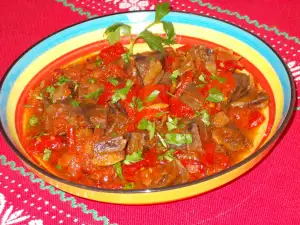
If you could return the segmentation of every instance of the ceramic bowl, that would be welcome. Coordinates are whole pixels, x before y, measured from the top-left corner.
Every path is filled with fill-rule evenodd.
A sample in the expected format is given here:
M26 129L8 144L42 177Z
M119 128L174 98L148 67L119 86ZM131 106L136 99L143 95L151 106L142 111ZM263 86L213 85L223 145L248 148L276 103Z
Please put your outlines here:
M71 26L53 34L32 47L19 57L4 76L2 81L0 97L1 107L0 115L1 121L1 131L10 147L29 169L50 184L62 190L78 196L98 201L123 204L149 204L167 202L187 198L208 191L225 184L243 174L257 164L271 149L291 118L295 99L295 90L291 76L282 60L271 47L262 40L249 32L229 23L208 17L184 13L172 12L164 19L174 23L177 35L178 44L195 43L205 43L209 45L218 45L232 50L244 57L247 70L255 74L263 89L267 90L270 94L271 102L268 112L268 121L261 136L258 149L230 168L208 177L193 182L160 189L136 190L111 190L95 188L81 185L64 180L48 172L38 165L26 154L19 139L18 134L22 128L22 121L19 116L22 111L22 96L33 82L40 80L55 68L65 65L82 56L98 51L108 44L102 39L105 28L112 24L120 21L133 26L133 33L140 32L145 25L154 20L154 12L131 12L96 18ZM157 26L154 31L160 33L162 28ZM143 44L137 45L136 50L141 49Z

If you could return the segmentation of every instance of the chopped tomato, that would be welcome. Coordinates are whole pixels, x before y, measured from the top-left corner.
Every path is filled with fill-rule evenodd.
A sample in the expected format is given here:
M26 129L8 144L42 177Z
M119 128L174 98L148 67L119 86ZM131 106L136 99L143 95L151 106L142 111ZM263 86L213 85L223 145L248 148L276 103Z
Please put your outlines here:
M103 61L106 65L117 60L121 59L121 55L125 53L126 53L126 51L123 45L119 42L116 43L104 49L100 52L100 56Z
M189 84L192 82L193 78L193 73L191 71L187 71L186 73L181 76L181 80L179 84L179 87L177 88L175 92L175 96L180 96L184 91L188 85Z
M263 116L259 111L253 111L250 115L248 124L248 128L250 129L260 126L265 120L264 114Z
M44 136L38 137L29 144L31 148L27 148L34 151L32 152L41 153L46 149L53 150L59 150L62 146L63 148L63 139L59 136L54 136L46 135ZM33 149L32 147L33 145Z
M170 100L170 113L173 117L174 116L181 118L190 118L194 117L195 113L192 108L183 103L179 98L172 97Z

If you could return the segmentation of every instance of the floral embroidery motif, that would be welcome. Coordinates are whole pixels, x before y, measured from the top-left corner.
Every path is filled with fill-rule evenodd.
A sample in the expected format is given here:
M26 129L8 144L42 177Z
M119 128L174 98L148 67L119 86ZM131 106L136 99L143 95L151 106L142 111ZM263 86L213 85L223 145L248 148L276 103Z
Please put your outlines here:
M20 222L22 222L30 218L30 216L22 216L22 214L24 210L18 210L14 212L13 211L13 207L12 205L10 206L5 210L5 206L6 202L5 196L1 193L0 194L0 225L5 225L20 224ZM32 220L28 222L28 225L43 225L43 221L41 220Z
M150 5L149 4L148 0L122 0L119 4L119 8L122 9L127 9L131 11L138 10L145 10L146 7ZM120 1L121 0L115 0L114 3L114 4Z

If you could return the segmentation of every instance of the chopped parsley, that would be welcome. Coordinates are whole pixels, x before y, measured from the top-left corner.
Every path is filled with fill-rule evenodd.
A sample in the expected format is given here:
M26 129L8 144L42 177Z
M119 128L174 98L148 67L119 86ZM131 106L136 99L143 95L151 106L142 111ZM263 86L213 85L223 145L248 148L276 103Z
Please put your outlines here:
M55 166L58 170L62 170L62 166L58 164Z
M168 133L164 136L166 137L166 142L169 144L180 146L181 145L188 144L192 143L192 135L190 134L180 134Z
M169 132L170 131L171 131L177 128L178 120L176 117L173 119L169 116L168 117L168 122L166 124Z
M126 183L123 187L123 189L133 189L135 187L135 183L133 182L129 182L131 183Z
M130 106L133 110L135 108L136 102L136 98L137 97L133 96L131 102L130 101L129 108Z
M60 77L56 83L57 85L61 85L70 81L72 81L70 79L64 76L63 76L61 77Z
M160 92L161 91L155 90L146 98L146 102L150 102L156 99L157 95L158 96Z
M180 74L179 70L175 70L175 72L174 70L170 77L172 81L176 81L177 77L180 76L181 72Z
M98 88L96 91L89 94L82 96L86 99L92 99L97 100L97 99L102 92L103 92L103 88Z
M167 144L166 143L159 133L157 133L157 135L159 138L162 145L167 148Z
M36 126L37 124L38 126L39 120L36 116L31 116L29 120L29 125L32 127Z
M150 132L149 133L150 140L154 137L155 129L155 123L143 118L142 121L141 119L138 125L138 129L142 130L146 130Z
M173 155L176 151L176 150L172 148L173 149L170 149L162 155L161 154L158 158L160 161L164 159L165 159L170 162L174 160L175 158L175 156Z
M52 151L46 148L44 151L43 157L41 158L45 161L48 161L50 159Z
M198 77L199 81L200 81L204 83L208 83L207 82L205 78L205 76L206 75L202 74Z
M77 100L72 100L71 103L73 107L79 107L80 106L80 102L76 101Z
M201 110L201 111L196 113L197 118L198 117L201 116L201 119L203 123L207 126L210 126L210 116L207 110L205 109Z
M137 98L136 101L136 103L138 111L139 113L143 108L143 103L141 99L139 98Z
M122 57L122 58L126 64L128 64L130 60L130 56L129 52L127 52L121 55Z
M129 92L131 88L134 84L133 81L129 80L127 80L126 85L124 88L117 90L115 92L112 96L112 103L115 103L122 99L123 100L125 100L127 95Z
M88 81L90 84L94 84L95 83L95 79L93 78L89 78Z
M120 162L117 163L113 165L113 166L117 174L123 182L125 181L122 170L122 167Z
M209 90L209 94L207 98L205 99L208 101L216 103L222 102L224 101L224 97L222 93L216 88L212 88Z
M213 80L217 80L221 83L222 83L226 82L226 78L218 76L214 74L212 74L211 79Z
M117 86L118 84L119 83L117 79L113 77L109 77L111 78L108 78L108 80L112 85Z
M138 151L133 153L129 155L126 155L126 157L124 161L123 162L123 163L128 165L129 164L137 162L143 160L142 153L143 153L142 150L140 150Z
M102 63L102 59L97 59L96 62L96 66L99 67L100 67Z
M56 90L54 86L48 86L45 91L50 94L51 97L52 95L55 91Z

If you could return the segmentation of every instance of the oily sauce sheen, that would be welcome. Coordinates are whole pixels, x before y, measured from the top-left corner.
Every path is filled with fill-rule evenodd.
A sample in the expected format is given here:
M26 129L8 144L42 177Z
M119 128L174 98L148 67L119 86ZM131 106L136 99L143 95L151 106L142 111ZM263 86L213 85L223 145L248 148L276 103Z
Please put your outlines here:
M67 180L90 186L111 189L136 189L159 188L193 181L216 173L228 168L240 160L244 154L249 153L254 146L257 130L268 120L263 112L269 107L269 97L252 75L245 70L240 56L230 51L219 47L209 48L204 45L185 45L178 48L166 47L163 52L144 52L128 57L126 48L119 42L102 50L98 54L84 58L75 63L56 69L49 74L50 79L40 81L29 91L24 104L24 128L20 138L28 154L43 167L52 173Z

